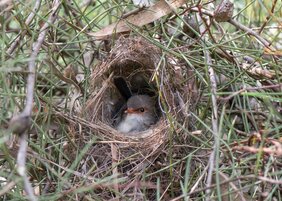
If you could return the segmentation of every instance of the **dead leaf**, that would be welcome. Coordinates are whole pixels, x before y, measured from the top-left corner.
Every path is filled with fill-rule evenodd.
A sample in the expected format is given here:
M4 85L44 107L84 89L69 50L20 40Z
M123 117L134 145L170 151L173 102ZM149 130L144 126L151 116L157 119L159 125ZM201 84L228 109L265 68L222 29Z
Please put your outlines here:
M264 54L269 55L271 55L282 56L282 51L278 50L277 51L268 49L269 48L264 48Z
M131 15L126 18L112 24L96 32L88 33L90 36L94 36L97 40L105 39L106 38L114 33L118 33L127 32L131 30L130 26L128 26L128 24L132 24L132 25L140 27L150 23L172 12L186 2L185 0L171 0L167 1L163 0L161 0L157 2L157 3L145 10L143 10L134 15Z
M243 69L247 71L248 74L256 76L260 78L262 77L263 78L273 79L275 75L275 72L273 70L269 70L264 68L259 64L254 65L245 63L243 63L242 66Z

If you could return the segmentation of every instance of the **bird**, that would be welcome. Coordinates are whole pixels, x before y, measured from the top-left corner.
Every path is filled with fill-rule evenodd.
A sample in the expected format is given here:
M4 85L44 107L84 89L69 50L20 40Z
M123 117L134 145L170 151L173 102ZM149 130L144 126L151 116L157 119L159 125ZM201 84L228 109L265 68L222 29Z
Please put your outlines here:
M148 129L151 125L155 124L157 119L156 110L155 106L154 99L148 95L134 95L130 97L127 101L126 106L126 108L123 113L122 118L118 125L117 124L117 129L119 132L128 134L129 133L134 133L144 131Z

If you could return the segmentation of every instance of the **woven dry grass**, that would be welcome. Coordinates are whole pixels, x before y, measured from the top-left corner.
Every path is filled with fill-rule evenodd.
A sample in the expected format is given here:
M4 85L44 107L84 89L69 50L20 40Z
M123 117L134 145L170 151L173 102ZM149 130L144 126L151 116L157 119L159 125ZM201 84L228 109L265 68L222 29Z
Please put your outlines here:
M157 170L162 163L166 161L170 152L167 145L177 138L179 142L186 143L188 140L181 136L181 129L172 127L172 121L177 118L182 118L178 120L188 127L189 123L189 119L187 113L183 108L192 108L190 99L192 94L184 93L189 87L189 83L180 83L181 77L180 68L175 60L171 56L162 66L158 66L162 57L161 51L153 45L141 38L122 38L117 41L106 60L94 67L91 78L92 93L85 105L80 114L81 120L77 120L79 127L72 127L72 131L76 137L80 139L81 147L92 139L94 134L98 139L89 153L94 161L88 163L90 169L94 164L97 168L92 174L102 178L108 175L119 175L118 178L126 176L126 181L118 185L115 190L123 190L122 194L130 197L135 200L144 198L131 197L132 187L141 189L142 185L138 182L143 172L152 172ZM112 120L112 113L115 108L116 100L122 100L121 96L113 83L113 78L117 76L121 76L125 78L133 91L138 89L154 95L158 101L159 118L158 122L147 130L134 135L125 135L115 130ZM139 75L151 86L149 90L136 85L134 82ZM109 189L100 193L103 198L110 198ZM166 181L169 173L163 170L163 181ZM185 155L188 149L180 152L177 156ZM169 73L161 72L166 69L172 71ZM178 176L174 176L178 184ZM77 128L82 128L79 133ZM177 173L180 175L181 170ZM134 196L139 195L135 193Z

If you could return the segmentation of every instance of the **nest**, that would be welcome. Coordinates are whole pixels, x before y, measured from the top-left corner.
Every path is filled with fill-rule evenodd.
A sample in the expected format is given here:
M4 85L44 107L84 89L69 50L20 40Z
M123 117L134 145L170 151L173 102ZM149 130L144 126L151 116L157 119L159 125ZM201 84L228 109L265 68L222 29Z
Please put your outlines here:
M87 102L83 112L84 118L100 127L96 131L97 135L106 140L121 142L118 147L123 155L128 155L127 152L133 153L127 149L134 149L134 152L139 154L135 155L136 158L152 155L160 149L167 139L169 129L169 125L166 118L163 114L160 114L158 122L147 130L134 135L127 135L117 132L113 126L112 117L113 111L115 111L117 102L119 102L123 100L116 87L113 83L113 79L118 76L122 76L127 80L130 87L133 92L144 93L157 96L158 92L158 88L156 83L150 81L153 75L161 57L161 52L154 46L139 38L129 39L121 38L123 39L118 40L107 60L96 66L92 74L91 81L93 88L93 93ZM133 82L138 78L142 79L141 84ZM147 82L150 87L141 85ZM158 103L158 108L162 107Z
M160 62L163 53L153 45L141 38L120 38L116 43L106 60L95 66L91 76L91 95L80 114L81 119L83 119L84 128L78 137L83 140L82 146L88 143L90 139L93 139L93 135L99 138L98 142L94 144L89 154L94 157L95 163L98 167L94 175L101 178L105 177L105 172L109 172L115 163L113 172L123 175L133 176L130 181L135 180L134 176L151 166L155 161L166 149L170 136L181 133L176 132L178 128L171 129L172 119L181 119L183 125L188 124L188 118L187 111L193 107L186 107L192 97L192 93L186 93L189 87L187 83L183 85L182 78L176 77L184 74L178 72L177 62L173 58L169 58L164 62ZM159 116L157 123L151 126L148 130L140 132L134 135L126 135L117 131L112 120L113 112L116 108L117 103L123 100L113 81L116 76L123 76L128 82L128 84L133 92L147 94L156 97ZM183 73L188 77L188 72ZM148 83L143 86L141 83ZM139 82L141 78L142 82Z

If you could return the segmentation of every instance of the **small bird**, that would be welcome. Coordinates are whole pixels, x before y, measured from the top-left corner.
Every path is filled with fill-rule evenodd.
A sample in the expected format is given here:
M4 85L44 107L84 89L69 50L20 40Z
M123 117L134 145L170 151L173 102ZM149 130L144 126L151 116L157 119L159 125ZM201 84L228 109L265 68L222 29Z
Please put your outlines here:
M119 132L126 133L138 132L143 131L147 129L153 124L155 123L157 119L155 106L153 98L147 95L133 95L133 96L129 98L126 104L126 109L124 112L121 122L117 125L117 129Z

